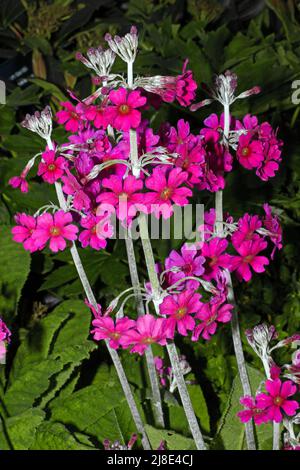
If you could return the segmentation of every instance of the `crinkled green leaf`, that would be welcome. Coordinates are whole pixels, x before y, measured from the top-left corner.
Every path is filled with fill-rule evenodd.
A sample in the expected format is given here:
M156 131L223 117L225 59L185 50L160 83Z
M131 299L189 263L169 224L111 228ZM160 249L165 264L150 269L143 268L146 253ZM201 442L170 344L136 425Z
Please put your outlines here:
M45 413L41 410L37 408L33 408L27 410L24 412L15 416L7 418L4 424L2 420L0 420L0 446L2 450L28 450L34 441L36 430L44 419Z

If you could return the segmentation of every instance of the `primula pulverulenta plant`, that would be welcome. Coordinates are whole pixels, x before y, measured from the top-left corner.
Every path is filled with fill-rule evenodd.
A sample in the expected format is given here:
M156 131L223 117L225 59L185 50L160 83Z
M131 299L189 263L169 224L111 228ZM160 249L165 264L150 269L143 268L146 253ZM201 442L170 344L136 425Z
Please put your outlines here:
M191 369L185 358L178 355L174 340L179 335L190 338L191 342L209 341L219 328L226 328L230 322L239 371L245 395L250 396L251 391L244 359L231 277L231 273L241 282L249 282L254 274L263 272L277 249L282 248L280 223L267 203L259 215L247 213L237 221L232 213L223 218L222 193L226 183L225 176L239 164L264 181L276 174L281 158L281 143L268 123L259 124L256 117L248 115L241 121L230 115L230 105L237 99L242 99L259 92L258 86L235 97L237 78L231 71L217 77L212 88L205 88L211 97L197 104L192 104L197 86L186 61L179 76L134 77L133 68L138 46L137 30L133 27L125 37L105 36L109 49L90 49L85 56L77 52L77 58L97 75L92 80L98 87L92 95L82 100L71 93L72 101L61 103L63 109L57 112L56 119L69 132L68 141L59 145L51 139L52 119L49 107L25 119L23 126L39 134L47 143L46 149L29 161L21 175L11 179L12 186L28 191L26 176L39 157L38 174L46 183L55 185L58 203L43 207L34 215L17 214L13 235L14 241L23 243L25 249L34 252L49 247L51 251L58 252L69 246L93 316L91 333L96 341L105 341L114 363L144 448L149 448L149 441L119 357L122 348L146 357L153 398L153 410L157 426L165 427L160 387L168 387L171 394L178 390L196 448L207 449L194 411L184 377ZM116 235L113 220L118 220L124 233L132 284L108 305L102 306L97 303L76 249L76 243L97 250L105 249L108 239ZM148 230L147 217L168 220L174 212L174 205L182 207L188 204L195 191L208 191L216 194L216 207L204 212L204 219L197 229L202 236L192 243L184 243L179 251L173 250L161 264L155 262ZM219 101L224 108L221 116L211 114L197 133L192 133L188 122L180 119L175 127L166 123L157 130L152 129L141 113L174 101L195 111L213 100ZM133 244L133 226L138 225L148 274L144 284L140 283ZM127 65L127 79L111 71L117 54ZM151 347L154 343L165 347L170 360L169 366L159 356L154 359ZM252 420L245 420L248 449L256 449ZM136 301L136 313L124 315L126 302L134 297Z

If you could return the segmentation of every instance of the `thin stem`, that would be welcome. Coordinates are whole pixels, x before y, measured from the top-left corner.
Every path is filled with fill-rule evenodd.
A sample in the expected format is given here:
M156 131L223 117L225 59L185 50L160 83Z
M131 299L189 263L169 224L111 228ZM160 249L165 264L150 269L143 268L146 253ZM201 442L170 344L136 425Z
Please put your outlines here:
M173 341L167 345L167 349L169 356L171 364L176 381L179 393L183 406L189 425L191 432L198 450L206 450L206 448L200 428L196 417L194 411L192 403L189 395L184 377L180 368L180 363L176 347Z
M127 79L128 87L131 88L132 88L133 84L133 62L131 61L129 62L127 62Z
M141 177L140 176L140 172L139 163L138 153L137 136L136 130L132 129L131 128L129 132L130 146L130 160L132 168L132 174L137 178ZM132 89L133 83L133 62L128 62L127 65L127 79L128 87Z
M165 428L159 384L158 378L155 367L153 354L151 346L145 350L145 352L147 367L151 386L153 402L155 423L159 427ZM125 240L129 267L132 285L134 289L135 293L138 315L141 316L145 314L143 299L141 292L136 260L133 243L132 239L130 235L130 231L127 232Z
M138 153L137 138L137 134L135 130L131 129L130 129L129 133L130 141L130 158L132 169L132 174L137 178L141 177L140 176L140 170Z
M227 295L228 302L232 304L234 307L232 312L231 327L233 343L238 367L239 374L243 390L244 395L251 395L251 388L246 366L243 349L238 318L237 309L237 305L235 299L230 272L226 270L225 273L227 279L228 297ZM253 422L249 420L249 422L245 424L246 441L247 441L248 450L256 450L256 446L254 434Z
M138 432L142 435L142 445L145 450L150 450L151 448L143 423L128 381L120 359L117 352L109 346L107 339L105 342L115 367L124 393ZM97 309L97 303L90 284L84 269L74 241L70 250L72 258L83 287L86 296L89 302ZM55 187L59 203L62 209L66 211L66 203L60 183L56 182Z
M237 362L239 374L243 390L244 395L251 395L251 388L246 366L242 344L236 304L231 276L229 271L225 269L226 280L227 278L228 298L228 302L234 306L232 313L231 325L231 329L235 354ZM223 236L223 192L221 190L216 192L215 201L215 209L216 215L215 230L217 235L221 237ZM253 422L249 421L245 426L247 446L249 450L256 450L256 446L254 433ZM225 144L227 147L230 127L230 109L228 104L224 104L224 132Z
M227 282L228 294L227 298L229 303L231 303L234 307L232 312L231 327L232 336L235 354L237 362L239 374L243 390L244 395L251 395L251 388L246 367L242 344L236 304L232 282L231 275L229 271L225 269L225 273ZM217 235L222 237L223 233L223 194L221 190L216 193L215 203L216 217L215 230ZM251 421L245 424L245 430L248 450L256 450L256 447L254 433L253 422Z
M273 450L277 450L276 451L280 450L280 433L281 435L280 423L273 422Z
M197 419L195 415L191 401L183 375L180 367L180 363L175 344L172 342L167 345L167 349L180 396L186 416L191 432L198 450L206 450L205 444L199 426ZM147 220L144 214L139 215L139 221L140 233L147 267L149 280L150 280L154 303L157 313L159 310L159 303L161 294L161 290L155 266L154 257L148 231Z

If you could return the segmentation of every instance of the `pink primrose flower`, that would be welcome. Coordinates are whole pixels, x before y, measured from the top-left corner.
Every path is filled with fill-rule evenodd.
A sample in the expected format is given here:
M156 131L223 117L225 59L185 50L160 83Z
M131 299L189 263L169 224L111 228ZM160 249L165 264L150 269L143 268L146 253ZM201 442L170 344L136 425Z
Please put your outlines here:
M77 237L78 227L71 223L72 221L72 217L71 213L67 213L62 210L60 210L53 215L46 213L43 214L37 218L37 225L32 235L32 237L35 241L38 247L42 246L44 247L49 240L50 250L54 252L63 251L66 247L66 240L74 241Z
M107 109L107 115L111 125L117 130L128 131L131 129L129 128L136 129L140 125L141 119L141 112L135 109L145 105L146 101L146 97L143 97L139 91L128 91L124 88L120 87L118 90L109 92L109 99L114 106L109 106Z
M151 176L146 179L145 184L148 189L153 190L145 194L145 200L150 207L150 211L154 213L157 218L159 218L160 214L166 219L172 215L173 212L172 203L181 206L188 204L188 200L187 198L192 196L192 191L188 188L182 186L188 179L188 172L183 172L181 168L171 169L169 172L167 168L155 168Z
M24 213L20 213L15 216L15 220L17 224L16 226L12 228L13 240L18 243L23 243L24 249L33 252L39 250L37 249L42 249L41 245L38 245L36 241L33 237L33 233L35 232L36 228L36 218L32 216L28 215Z
M252 278L252 273L250 267L257 273L261 273L265 271L265 265L269 265L269 260L265 256L261 256L258 254L267 247L267 243L261 239L249 240L245 241L240 245L235 247L236 251L238 252L239 256L231 256L231 270L236 272L237 276L239 280L243 280L247 282Z
M94 328L91 332L93 335L95 340L97 341L105 339L109 339L109 344L111 348L116 349L124 344L124 335L132 330L135 326L135 321L125 317L114 320L108 316L106 317L98 317L91 322Z
M198 311L201 306L200 299L200 294L196 294L193 290L187 290L181 293L166 296L160 306L160 313L167 316L165 326L167 337L173 339L176 328L182 336L187 336L189 330L193 330L195 326L195 321L192 315Z
M39 165L37 174L43 178L43 180L51 184L52 184L60 178L61 178L64 173L64 170L66 165L66 161L63 157L59 157L55 158L56 156L54 150L48 150L42 153L42 160Z
M147 315L142 316L137 319L135 329L132 329L125 333L123 339L123 348L131 347L131 352L138 352L141 356L150 344L157 343L163 346L166 345L167 337L165 327L165 319L161 318L157 318L149 314L145 314Z
M278 423L283 420L283 412L288 416L294 416L299 408L299 403L295 400L289 400L288 398L294 395L297 391L297 386L290 380L283 382L279 379L273 380L266 380L265 387L268 394L260 393L256 396L258 407L266 410L268 414L269 420L274 421Z

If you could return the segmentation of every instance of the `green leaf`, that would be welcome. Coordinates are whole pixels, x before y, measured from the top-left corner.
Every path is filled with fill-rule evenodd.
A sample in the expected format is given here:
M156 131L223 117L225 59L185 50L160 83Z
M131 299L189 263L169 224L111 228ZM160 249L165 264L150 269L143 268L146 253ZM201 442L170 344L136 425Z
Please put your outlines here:
M210 431L210 419L205 399L201 388L199 384L193 385L187 385L188 390L196 416L199 418L201 428L207 435ZM189 380L194 380L193 376L188 375L186 379Z
M36 430L44 419L45 413L41 410L36 408L32 408L16 416L7 418L4 426L2 420L0 422L0 445L2 450L7 450L12 448L14 450L28 450L34 441Z
M50 94L52 95L60 101L68 101L68 99L64 93L54 84L41 79L35 78L29 80L36 85L41 88L47 93L44 94Z
M34 442L31 446L30 450L93 450L95 449L91 446L79 442L83 439L76 439L74 435L69 432L67 428L61 423L45 422L37 429Z
M14 90L7 98L7 106L18 108L18 107L23 106L31 105L35 104L39 104L40 102L39 90L37 86L33 85L27 86L24 90L18 87L14 89Z
M195 445L194 440L181 435L174 432L175 431L163 430L157 429L149 425L146 425L145 428L150 441L151 445L154 450L158 448L161 442L161 441L165 441L168 450L192 450L196 449Z
M16 414L38 403L43 407L58 393L71 376L76 367L80 365L83 360L88 358L91 351L97 347L95 343L87 340L89 334L90 318L89 311L82 301L66 301L60 305L44 319L36 323L23 340L16 354L9 380L9 384L5 396L5 404L11 414Z
M0 112L0 132L1 136L3 136L9 134L11 130L14 126L15 124L15 111L10 108L3 106L5 107L1 107Z
M30 269L30 256L29 252L25 251L22 245L17 243L12 240L11 227L7 226L1 226L0 249L1 256L0 271L0 287L1 293L0 304L0 308L5 314L14 312L20 297L23 286L28 276Z
M205 399L203 393L199 384L191 385L188 384L187 386L194 410L196 415L199 420L200 426L204 433L209 434L210 430L210 419ZM170 427L177 432L182 433L186 435L190 435L190 431L183 408L182 408L172 394L166 393L165 396L165 400L168 405L169 411L169 419ZM193 374L189 374L186 379L193 382L195 380L195 376Z
M119 439L124 443L123 432L121 429L121 425L118 420L118 416L121 412L121 407L126 407L125 398L120 392L120 388L116 382L104 383L100 386L91 385L77 391L67 398L56 399L50 404L51 414L51 419L57 421L70 425L76 430L97 438L99 443L107 437L114 440Z

